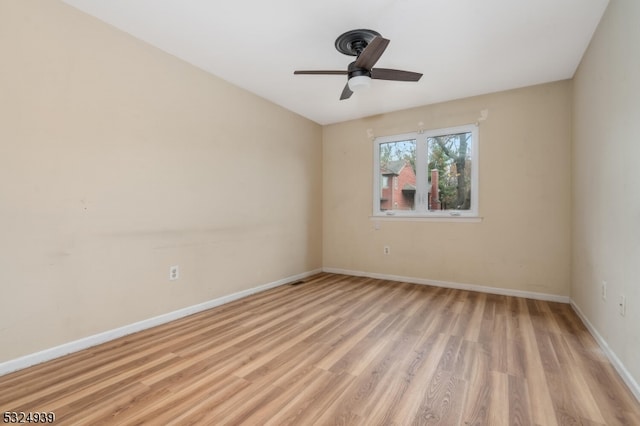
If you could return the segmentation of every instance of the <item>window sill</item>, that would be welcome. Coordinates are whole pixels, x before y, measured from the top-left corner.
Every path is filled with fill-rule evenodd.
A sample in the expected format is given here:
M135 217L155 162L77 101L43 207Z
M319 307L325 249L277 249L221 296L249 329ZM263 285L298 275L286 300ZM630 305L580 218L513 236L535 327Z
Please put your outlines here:
M404 221L427 222L450 222L479 223L483 221L483 217L475 216L462 216L440 215L427 216L397 215L373 215L368 218L374 221L380 220L383 221Z

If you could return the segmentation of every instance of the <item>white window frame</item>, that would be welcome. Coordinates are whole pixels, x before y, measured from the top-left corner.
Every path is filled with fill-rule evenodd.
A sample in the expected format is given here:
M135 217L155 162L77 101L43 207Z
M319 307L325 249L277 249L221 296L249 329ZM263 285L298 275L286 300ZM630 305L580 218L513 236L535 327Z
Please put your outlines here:
M373 217L378 218L384 217L395 218L429 218L440 219L445 218L454 220L467 218L479 218L478 204L479 182L479 133L477 124L469 124L459 126L386 136L375 138L373 142L374 157L373 162ZM423 162L427 161L428 149L427 138L460 133L472 133L471 158L472 169L471 174L471 205L469 210L449 210L431 211L427 210L429 185L426 167ZM415 210L380 210L381 183L380 174L380 145L385 143L407 141L416 140L416 190L414 204Z

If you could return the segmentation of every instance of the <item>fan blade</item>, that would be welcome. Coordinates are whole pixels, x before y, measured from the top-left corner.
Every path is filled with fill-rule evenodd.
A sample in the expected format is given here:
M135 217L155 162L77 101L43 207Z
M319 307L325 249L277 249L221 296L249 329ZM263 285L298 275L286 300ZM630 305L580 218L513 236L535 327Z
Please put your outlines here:
M304 71L296 70L298 71L294 71L294 75L347 75L349 71L343 70L344 71L332 70L328 70L308 71Z
M380 37L375 37L367 46L358 57L355 62L355 66L369 70L372 68L379 59L389 44L390 40Z
M381 68L375 68L371 70L371 78L374 79L388 80L401 81L419 81L423 74L407 71L391 69Z
M341 95L340 100L344 100L350 98L353 93L349 87L348 83L347 83L344 88Z

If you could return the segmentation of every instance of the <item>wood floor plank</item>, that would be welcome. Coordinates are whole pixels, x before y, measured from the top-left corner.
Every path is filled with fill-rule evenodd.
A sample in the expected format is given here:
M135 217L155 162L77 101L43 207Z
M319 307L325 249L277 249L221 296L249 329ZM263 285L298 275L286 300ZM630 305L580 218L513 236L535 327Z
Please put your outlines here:
M355 378L348 374L334 374L324 370L320 370L325 379L316 386L306 388L299 392L297 396L282 410L272 417L266 424L279 425L327 424L323 417L330 412L328 408L341 398L348 386L352 383ZM357 415L349 415L344 424L348 424L356 422L359 418Z
M605 422L601 412L594 398L592 391L586 378L585 372L579 368L579 358L571 349L569 345L565 343L562 347L568 353L562 358L568 361L562 365L564 373L562 378L571 384L571 391L576 409L583 417L592 421L603 423Z
M199 424L299 424L392 425L425 424L456 425L640 425L640 404L626 386L570 305L367 278L321 273L295 286L285 285L21 371L0 377L0 411L54 411L60 425Z
M328 413L324 416L327 418L332 418L331 423L335 422L339 423L347 419L355 417L366 417L368 411L371 407L375 400L375 395L383 389L386 385L385 380L391 372L392 367L397 358L411 349L413 342L406 334L399 338L386 341L386 350L372 360L368 367L358 376L354 379L340 399L335 401L333 405L328 408Z
M509 407L509 378L507 374L502 372L490 371L489 373L490 379L491 399L490 397L488 416L488 421L487 425L496 426L505 426L509 425L510 412Z
M453 368L457 363L458 354L462 346L462 340L461 336L450 335L436 369L427 385L422 390L421 401L412 423L417 424L459 424L463 399L466 394L466 385L464 381L458 378L458 372Z
M258 356L252 359L234 372L234 374L240 377L244 377L256 370L267 364L279 356L289 351L299 343L303 342L306 338L333 321L333 318L328 318L310 326L306 325L293 329L291 333L287 333L277 339L272 339L271 344L266 344L262 345L262 353Z
M494 318L493 323L488 329L491 333L482 341L485 341L490 349L491 361L490 367L492 371L500 372L505 374L509 371L508 364L509 352L513 352L508 350L507 325L506 315L502 314L496 314Z
M392 367L392 371L383 380L371 399L370 408L367 408L367 420L375 424L398 424L394 419L400 414L409 411L401 403L411 399L406 396L417 391L422 385L419 370L425 364L427 356L432 353L432 349L438 341L438 337L442 337L444 349L444 337L441 335L424 333L410 350L406 350ZM412 411L417 410L417 406Z
M529 315L523 314L521 319L523 344L525 359L526 376L532 414L532 418L535 424L551 426L557 425L557 421L544 370L539 347L536 338L532 319L532 315L540 315L537 310L537 305L534 303L529 304L527 300L521 299L525 303L522 309L527 311ZM530 312L532 308L535 312Z
M531 414L531 410L527 384L525 379L519 376L509 375L508 378L508 391L509 395L508 399L509 409L509 424L511 425L518 426L533 425Z
M411 423L415 418L423 402L423 396L427 391L426 384L430 383L440 364L440 361L447 348L447 344L450 336L438 333L430 336L426 343L419 351L414 363L411 367L411 375L413 376L406 393L413 397L402 399L397 405L394 416L394 424L402 425Z
M536 330L536 338L542 361L542 367L544 371L549 394L553 396L552 401L557 422L562 425L576 425L581 424L580 415L574 403L569 382L563 377L565 373L554 349L551 339L552 334L541 330Z
M468 382L468 388L465 396L461 419L463 424L468 425L482 425L489 424L489 413L491 401L492 384L490 376L489 363L489 354L480 347L475 347L467 354L471 362L467 364L467 371L465 372Z

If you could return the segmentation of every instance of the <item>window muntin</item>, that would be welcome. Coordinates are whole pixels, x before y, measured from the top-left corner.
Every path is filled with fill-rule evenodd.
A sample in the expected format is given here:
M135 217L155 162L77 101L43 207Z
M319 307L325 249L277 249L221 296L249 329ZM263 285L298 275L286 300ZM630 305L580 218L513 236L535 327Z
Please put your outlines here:
M422 132L375 138L374 143L374 201L373 212L374 216L444 217L454 216L476 217L478 213L478 160L478 131L476 125L466 125L452 128L430 130ZM382 186L392 178L393 185ZM431 197L435 189L437 197Z

